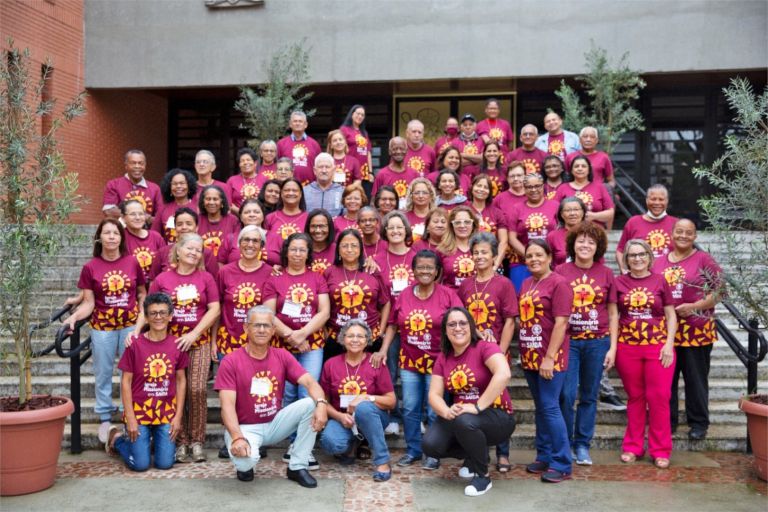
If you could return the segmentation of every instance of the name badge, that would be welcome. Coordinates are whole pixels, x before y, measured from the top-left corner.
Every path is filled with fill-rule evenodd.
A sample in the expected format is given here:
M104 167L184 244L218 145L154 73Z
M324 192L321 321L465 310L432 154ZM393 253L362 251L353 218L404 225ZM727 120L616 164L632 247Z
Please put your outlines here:
M412 230L413 234L420 236L424 235L425 229L425 225L423 224L416 224L412 226Z
M187 284L189 285L184 285L178 288L176 292L176 297L179 302L185 302L193 300L197 298L198 294L196 286L193 284Z
M283 314L295 318L299 317L301 313L302 309L302 305L288 300L286 300L283 305L281 312Z
M406 204L406 198L399 198L398 201L398 209L403 210L405 210Z
M263 378L259 378L253 377L251 383L250 394L261 397L265 397L269 395L270 391L271 385L268 379Z
M349 404L359 395L343 394L341 395L340 396L340 407L344 409L348 408Z
M342 184L345 183L346 179L346 173L342 171L336 171L334 174L333 178L333 182Z
M172 216L167 219L165 226L168 229L175 229L175 220L174 216Z
M392 281L392 288L393 292L398 293L400 292L406 288L408 284L408 280L406 279L396 279Z

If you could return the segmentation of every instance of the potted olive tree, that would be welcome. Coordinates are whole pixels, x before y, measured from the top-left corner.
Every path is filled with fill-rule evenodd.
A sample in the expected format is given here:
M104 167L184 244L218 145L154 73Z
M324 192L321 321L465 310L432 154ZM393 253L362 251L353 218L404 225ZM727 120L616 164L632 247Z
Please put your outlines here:
M65 106L60 114L54 115L55 101L49 98L46 85L50 79L51 63L43 65L41 77L35 84L29 77L30 58L28 50L18 50L9 39L0 56L0 336L13 339L19 387L17 396L0 397L0 495L24 494L41 490L53 485L66 417L75 409L67 397L32 395L32 352L31 335L33 297L40 292L44 264L75 238L75 230L63 223L78 209L77 176L66 172L66 165L58 148L56 136L59 128L83 113L83 92Z
M700 205L713 230L724 242L726 249L720 257L726 271L729 299L763 326L768 325L768 269L765 263L768 252L768 87L759 95L754 94L750 82L737 77L724 92L739 127L724 139L725 153L711 167L694 169L694 176L707 180L719 190L716 194L700 200ZM768 480L768 394L748 394L740 399L739 406L747 415L749 436L755 457L755 468L762 480Z

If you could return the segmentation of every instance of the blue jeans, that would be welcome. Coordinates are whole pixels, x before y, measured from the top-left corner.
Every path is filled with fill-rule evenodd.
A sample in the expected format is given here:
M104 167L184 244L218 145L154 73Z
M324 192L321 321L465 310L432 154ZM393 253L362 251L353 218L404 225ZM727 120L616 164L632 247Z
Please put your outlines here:
M508 273L508 277L512 282L514 286L517 293L519 294L522 284L525 279L531 275L526 265L522 264L512 264L509 268Z
M560 398L560 405L565 422L571 447L575 450L578 447L589 448L595 431L597 404L605 356L610 347L610 337L604 337L590 340L575 340L571 339L570 344L568 368L566 372L565 382ZM578 393L579 402L576 411L574 428L574 404Z
M125 339L134 330L133 326L111 331L91 330L93 370L95 378L95 413L98 414L101 422L110 420L115 409L112 402L112 378L115 365L115 358L121 358L125 349Z
M322 369L323 359L323 349L317 349L307 352L293 355L301 365L315 380L319 382ZM283 408L299 399L309 396L307 390L302 386L297 386L287 381L286 380L283 398Z
M548 463L551 469L570 474L572 470L572 460L565 422L560 409L559 400L565 380L565 372L554 372L554 377L550 380L545 379L540 376L538 371L525 370L525 376L535 404L535 415L536 433L535 440L537 455L535 460Z
M367 439L373 454L372 461L374 465L381 465L386 463L391 459L385 439L384 429L389 421L389 416L386 411L381 410L373 402L363 401L355 408L354 419L360 433ZM348 450L353 440L354 435L351 429L346 428L336 420L330 419L322 433L320 443L323 450L332 455L343 454Z
M403 403L403 417L404 433L408 454L419 459L422 455L421 438L422 440L421 427L422 412L425 406L427 411L428 424L432 424L437 416L428 404L428 392L432 375L420 373L400 368L400 376L402 385Z
M135 442L131 442L127 435L122 435L115 440L114 447L129 468L134 471L146 471L150 465L150 452L151 444L153 440L154 462L155 467L159 469L168 469L172 467L175 461L175 453L176 445L170 438L170 423L158 425L138 425L139 434Z
M400 336L398 332L389 347L387 355L387 367L389 371L392 384L396 387L399 366ZM393 421L402 420L403 415L402 410L402 396L399 395L394 409L390 413L390 419ZM400 394L402 395L402 388Z

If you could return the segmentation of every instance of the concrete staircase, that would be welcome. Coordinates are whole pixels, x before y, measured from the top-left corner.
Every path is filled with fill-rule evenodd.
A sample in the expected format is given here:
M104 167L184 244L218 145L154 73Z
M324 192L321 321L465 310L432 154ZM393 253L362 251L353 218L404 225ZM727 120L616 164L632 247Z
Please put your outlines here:
M676 450L741 450L745 448L746 422L744 416L737 408L737 399L746 392L746 371L725 342L718 341L713 349L710 379L710 412L712 424L706 441L692 442L688 440L682 403L680 427L674 441ZM82 265L90 259L92 249L89 240L95 230L94 226L83 226L85 241L68 249L43 270L44 276L43 287L34 309L36 318L43 319L60 307L66 297L74 292ZM515 364L509 389L516 411L518 427L511 440L513 448L524 449L532 448L534 435L533 418L533 405L521 370ZM35 393L69 394L69 360L61 359L53 353L33 361L33 385ZM94 379L90 360L83 365L81 379L83 448L98 448L97 433L98 419L93 412L94 400ZM594 446L601 449L619 449L625 426L625 413L599 408ZM12 340L3 338L0 342L0 396L16 394L15 363ZM220 410L217 395L210 388L207 443L211 448L220 446L223 428L220 424ZM52 343L58 324L36 333L32 346L36 351ZM719 315L746 345L746 335L723 308L719 308ZM759 390L768 390L768 363L763 362L759 372ZM704 235L700 235L700 242L716 256L718 251L715 241ZM614 386L621 396L626 396L617 373L612 369L610 376ZM619 237L619 231L610 234L610 256ZM390 438L390 445L397 447L404 447L403 438ZM119 384L117 374L113 378L113 395L117 397ZM69 447L69 425L66 426L64 446ZM681 385L681 400L685 396ZM116 415L114 421L121 421Z

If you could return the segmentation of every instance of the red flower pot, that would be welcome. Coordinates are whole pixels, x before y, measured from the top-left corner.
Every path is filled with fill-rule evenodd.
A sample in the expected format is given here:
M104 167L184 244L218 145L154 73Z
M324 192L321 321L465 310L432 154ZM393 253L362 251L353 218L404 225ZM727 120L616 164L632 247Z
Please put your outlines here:
M754 467L760 479L768 482L768 405L753 400L757 395L750 395L739 400L739 407L747 416L748 431L754 457Z

